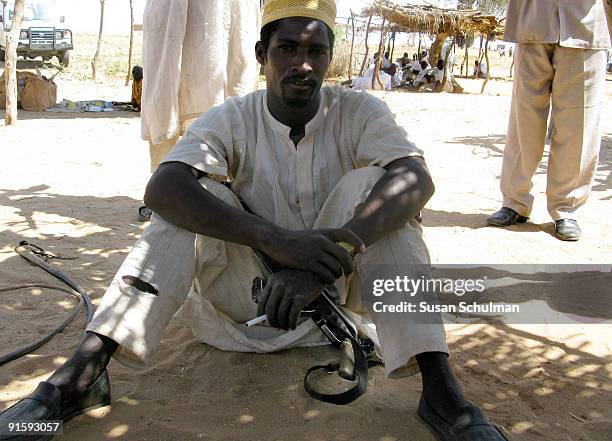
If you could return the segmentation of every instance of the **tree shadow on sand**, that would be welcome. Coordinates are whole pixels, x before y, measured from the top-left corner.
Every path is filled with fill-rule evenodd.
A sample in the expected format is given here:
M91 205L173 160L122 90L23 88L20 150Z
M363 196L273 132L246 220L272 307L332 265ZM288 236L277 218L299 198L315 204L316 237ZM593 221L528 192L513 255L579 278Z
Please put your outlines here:
M141 226L137 221L135 212L141 201L123 196L104 198L89 196L75 196L55 194L47 191L49 187L44 185L16 190L0 190L0 205L6 218L1 221L4 229L0 231L0 286L5 287L33 283L41 283L64 287L65 285L38 267L32 266L14 252L13 248L23 240L33 243L54 254L74 260L51 259L49 263L65 273L88 292L94 302L101 297L127 253L141 232ZM34 289L23 289L10 296L3 295L0 310L0 323L12 332L0 333L0 353L4 354L33 341L48 332L66 317L75 304L75 298L62 292ZM56 367L58 356L68 356L78 343L85 325L85 313L81 312L68 328L49 343L28 356L0 368L0 389L13 382L44 374Z
M486 159L495 158L502 159L503 155L506 138L506 134L492 134L485 136L463 137L457 137L447 143L452 144L457 144L472 146L472 155ZM606 133L602 137L598 167L592 191L605 191L612 190L612 134ZM546 150L535 174L542 175L547 173L548 155ZM499 179L502 177L498 174L495 178ZM605 199L610 199L612 196Z
M110 414L89 413L67 423L62 440L97 440L188 439L262 439L262 434L271 439L312 440L347 439L428 441L433 439L414 416L420 392L419 376L398 380L387 379L382 368L371 370L369 392L350 406L332 406L311 400L301 388L305 369L337 356L328 348L299 349L264 355L223 352L194 341L189 330L173 321L150 368L142 371L132 371L112 361L110 368L113 398ZM464 327L449 337L453 365L468 397L480 405L492 420L512 433L515 440L596 438L610 432L611 384L606 368L611 359L590 354L584 344L573 347L498 323L487 327ZM10 218L2 222L14 231L0 231L0 278L2 286L37 281L60 284L43 271L30 266L8 248L25 238L52 252L79 259L52 262L92 293L94 300L99 299L142 229L135 222L135 209L141 202L124 196L106 198L53 194L45 185L17 190L0 190L0 204ZM22 384L43 379L75 349L84 326L84 312L75 322L60 335L28 357L12 362L0 368L0 411L29 393ZM0 353L31 339L32 334L46 332L44 320L51 314L68 314L71 305L61 301L62 295L42 295L26 289L15 303L1 303L0 319L5 331L0 337ZM41 235L44 219L40 213L57 216L57 226L68 224L70 229ZM20 325L22 333L11 332Z

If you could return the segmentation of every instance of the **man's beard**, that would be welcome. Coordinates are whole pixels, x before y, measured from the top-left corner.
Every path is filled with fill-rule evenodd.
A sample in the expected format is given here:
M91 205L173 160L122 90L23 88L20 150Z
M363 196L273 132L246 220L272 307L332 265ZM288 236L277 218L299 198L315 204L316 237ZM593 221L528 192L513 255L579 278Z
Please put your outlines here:
M306 106L311 102L313 97L318 91L320 87L317 81L309 77L295 76L293 77L284 78L281 82L281 97L284 104L289 107L298 108L302 108ZM295 81L299 81L303 84L310 87L310 92L298 93L293 94L290 88Z
M290 97L283 94L282 96L282 100L285 105L289 107L297 108L301 108L306 107L311 100L310 97L306 98L307 97Z

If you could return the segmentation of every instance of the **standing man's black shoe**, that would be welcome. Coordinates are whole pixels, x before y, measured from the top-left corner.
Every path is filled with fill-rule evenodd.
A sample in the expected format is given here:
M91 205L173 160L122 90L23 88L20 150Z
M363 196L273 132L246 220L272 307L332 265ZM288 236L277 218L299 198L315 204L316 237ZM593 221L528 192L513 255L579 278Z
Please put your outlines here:
M570 219L562 219L555 221L555 236L559 239L565 241L578 241L581 236L581 230L576 220Z
M517 223L525 223L528 219L528 217L523 216L518 213L514 210L510 208L506 207L502 207L502 208L487 218L488 225L501 227L510 226Z

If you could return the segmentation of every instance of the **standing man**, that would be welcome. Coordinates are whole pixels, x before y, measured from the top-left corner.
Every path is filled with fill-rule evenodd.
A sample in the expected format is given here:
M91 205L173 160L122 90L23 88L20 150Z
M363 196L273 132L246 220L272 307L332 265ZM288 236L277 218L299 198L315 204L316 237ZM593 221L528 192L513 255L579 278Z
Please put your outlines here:
M488 224L501 227L526 222L531 212L533 200L531 193L532 178L543 155L549 109L552 102L552 117L557 125L551 140L547 177L547 196L548 210L555 223L555 236L561 240L576 241L582 236L578 221L580 209L587 201L597 167L601 138L601 113L604 97L606 50L610 45L609 23L612 6L612 0L548 1L510 0L507 11L505 40L517 43L515 55L515 76L512 105L501 177L502 208L487 219Z
M145 74L142 103L142 139L149 141L151 173L155 171L160 162L173 147L190 122L211 108L222 103L229 97L248 94L255 89L257 76L257 63L252 54L258 36L260 15L260 0L148 0L144 11L143 30L143 61ZM139 210L140 220L145 221L150 217L150 209L142 206Z

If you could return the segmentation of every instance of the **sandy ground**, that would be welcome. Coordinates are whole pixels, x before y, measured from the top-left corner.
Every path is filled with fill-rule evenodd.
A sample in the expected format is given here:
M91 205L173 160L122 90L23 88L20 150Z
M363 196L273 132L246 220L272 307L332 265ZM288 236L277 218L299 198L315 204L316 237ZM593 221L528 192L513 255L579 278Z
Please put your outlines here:
M301 385L305 369L334 355L327 349L301 349L270 355L226 353L194 341L189 330L170 324L152 368L137 373L112 361L110 368L113 391L113 405L74 419L67 426L63 440L325 440L428 441L433 438L414 416L421 386L419 376L401 380L387 380L381 369L372 369L369 393L350 406L338 407L309 400ZM77 259L53 262L89 291L96 304L143 227L135 217L148 176L148 145L139 139L140 120L137 114L124 112L101 114L62 114L21 112L18 127L0 127L0 144L3 154L0 170L0 287L26 283L57 283L51 276L27 264L11 250L23 238L61 255ZM606 116L602 151L594 189L582 222L584 237L579 243L563 243L554 238L545 205L545 162L535 177L535 207L531 223L505 230L485 227L485 217L500 206L499 181L512 82L492 81L485 96L476 95L481 82L461 80L470 95L379 93L425 153L438 190L424 213L424 234L435 263L499 264L610 263L612 244L610 225L612 190L612 119ZM536 326L480 325L448 326L452 362L467 395L516 440L612 440L612 361L610 351L610 325L578 325ZM0 301L0 353L5 353L47 332L75 304L71 297L54 291L24 290L3 295ZM0 411L31 392L77 345L85 320L83 313L68 329L35 353L0 368ZM128 100L129 89L60 80L58 98ZM608 82L605 116L612 114L612 82Z

